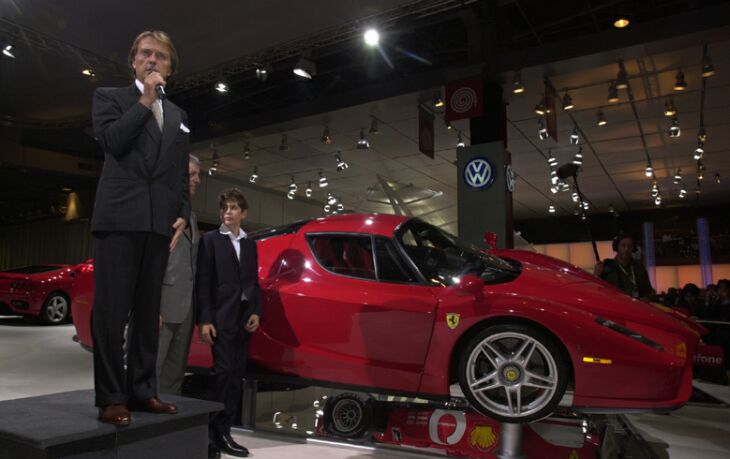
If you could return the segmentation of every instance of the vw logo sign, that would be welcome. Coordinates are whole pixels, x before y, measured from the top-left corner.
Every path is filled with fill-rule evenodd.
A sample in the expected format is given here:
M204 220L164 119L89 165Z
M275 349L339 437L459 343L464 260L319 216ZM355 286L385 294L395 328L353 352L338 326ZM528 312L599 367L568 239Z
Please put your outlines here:
M514 192L514 187L516 180L516 176L512 168L511 164L506 165L505 174L507 190L510 192Z
M464 168L463 175L465 183L470 187L474 189L480 190L488 188L493 182L495 178L494 168L491 162L487 158L481 157L476 157L469 161Z

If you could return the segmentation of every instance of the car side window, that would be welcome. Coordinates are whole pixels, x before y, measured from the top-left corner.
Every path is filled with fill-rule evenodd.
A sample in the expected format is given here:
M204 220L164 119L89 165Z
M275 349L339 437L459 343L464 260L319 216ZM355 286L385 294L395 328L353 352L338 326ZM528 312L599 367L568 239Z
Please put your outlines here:
M388 238L377 237L375 240L375 246L377 265L377 276L379 281L392 282L415 283L417 280L402 258L397 252L393 243Z
M311 249L320 265L333 273L368 279L375 279L375 272L373 258L371 238L367 236L343 235L310 235L308 239Z

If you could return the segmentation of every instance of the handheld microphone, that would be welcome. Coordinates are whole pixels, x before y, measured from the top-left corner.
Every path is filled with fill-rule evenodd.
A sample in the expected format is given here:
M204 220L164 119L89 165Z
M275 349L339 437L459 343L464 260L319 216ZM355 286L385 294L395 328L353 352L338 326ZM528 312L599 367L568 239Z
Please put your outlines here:
M164 89L164 86L160 84L159 84L155 86L156 93L157 95L160 100L162 100L166 99L166 93Z

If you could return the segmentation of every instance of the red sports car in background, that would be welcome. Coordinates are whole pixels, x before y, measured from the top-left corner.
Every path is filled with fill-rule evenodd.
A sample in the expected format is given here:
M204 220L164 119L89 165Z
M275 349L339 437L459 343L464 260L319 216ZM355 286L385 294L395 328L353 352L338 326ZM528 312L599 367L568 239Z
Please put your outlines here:
M373 392L406 394L428 399L449 399L451 384L458 382L466 398L475 409L496 420L511 422L531 421L550 415L570 387L573 407L584 410L673 409L682 405L691 394L692 356L702 330L690 321L624 295L609 285L552 258L528 252L504 250L492 255L420 220L401 216L352 214L303 221L252 234L258 243L264 315L260 331L254 334L250 349L250 361L267 369L301 379ZM86 265L79 267L78 299L74 305L74 318L81 343L90 347L91 269ZM211 365L210 348L194 340L189 365L203 367Z
M0 273L0 313L15 315L37 316L42 323L53 325L67 322L71 311L71 298L70 293L75 280L75 273L71 265L53 264L36 265L8 270Z

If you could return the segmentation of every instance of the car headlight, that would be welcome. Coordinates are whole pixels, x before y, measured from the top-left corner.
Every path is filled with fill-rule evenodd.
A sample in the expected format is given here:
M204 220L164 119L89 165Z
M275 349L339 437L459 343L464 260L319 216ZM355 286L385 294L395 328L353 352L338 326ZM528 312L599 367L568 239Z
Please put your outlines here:
M646 337L635 331L621 325L613 321L597 316L595 322L610 329L653 348L659 351L663 351L664 347L660 344Z

